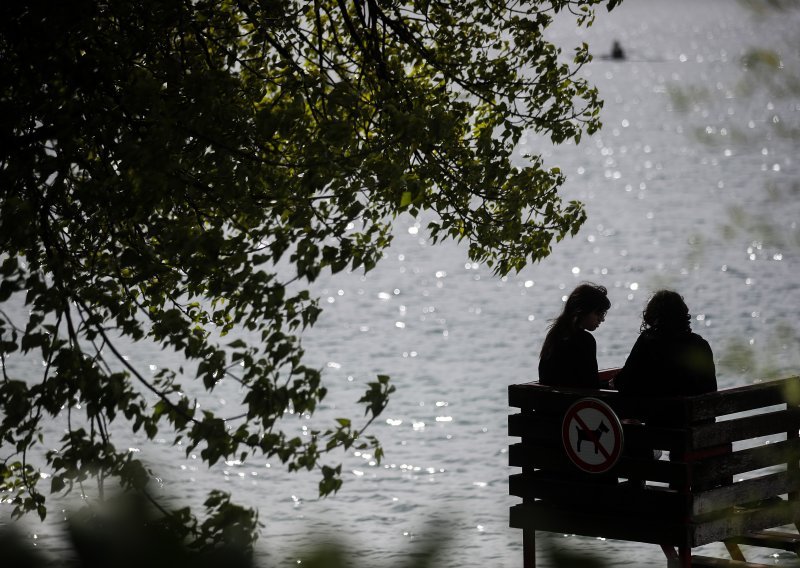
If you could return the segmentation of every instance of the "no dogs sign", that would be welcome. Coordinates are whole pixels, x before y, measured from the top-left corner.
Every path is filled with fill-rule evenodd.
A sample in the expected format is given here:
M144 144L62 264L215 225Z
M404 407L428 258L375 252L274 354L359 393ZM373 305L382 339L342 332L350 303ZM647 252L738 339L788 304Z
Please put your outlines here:
M602 473L607 471L619 460L623 447L623 434L621 422L609 405L600 400L592 398L584 398L574 403L565 414L562 426L562 441L566 452L572 462L582 470L591 473Z

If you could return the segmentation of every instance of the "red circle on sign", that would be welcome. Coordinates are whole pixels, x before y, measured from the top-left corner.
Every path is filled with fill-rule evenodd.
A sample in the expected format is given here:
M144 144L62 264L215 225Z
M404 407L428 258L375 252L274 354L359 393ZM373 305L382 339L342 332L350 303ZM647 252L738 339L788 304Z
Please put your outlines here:
M566 411L562 425L562 442L569 458L578 468L590 473L603 473L612 468L620 457L624 443L622 426L620 421L610 406L600 400L593 398L585 398L576 402Z

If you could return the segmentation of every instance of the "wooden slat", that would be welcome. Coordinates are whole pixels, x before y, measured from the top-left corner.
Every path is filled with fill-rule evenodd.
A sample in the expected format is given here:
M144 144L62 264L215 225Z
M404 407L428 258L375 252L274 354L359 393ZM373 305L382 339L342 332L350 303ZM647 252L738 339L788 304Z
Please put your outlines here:
M694 421L747 411L787 402L796 405L800 405L800 375L788 378L731 388L693 397L687 398L688 413Z
M631 447L638 448L645 447L655 449L668 450L674 448L689 448L690 434L689 430L660 427L641 424L631 424L623 423L623 436L626 447Z
M789 474L785 471L765 475L694 494L691 512L692 516L703 515L717 510L729 508L735 505L754 501L760 499L786 494L790 486Z
M775 531L760 531L734 537L730 540L740 545L746 545L790 551L800 555L800 534Z
M800 453L800 440L792 439L758 447L737 451L727 455L710 457L692 465L694 479L698 480L723 479L727 476L737 475L742 473L798 460Z
M690 430L659 427L642 424L623 423L623 437L626 447L662 449L679 448L691 449L691 435ZM561 444L561 423L563 415L555 416L538 412L527 411L508 415L508 424L509 436L524 438L524 442L550 442L554 440Z
M562 412L578 398L589 396L598 398L611 405L615 410L619 409L632 416L637 412L654 412L672 419L689 423L784 403L800 405L800 375L788 378L717 391L713 393L687 397L661 397L657 398L633 397L626 397L615 391L605 390L591 391L561 387L549 387L533 382L509 386L509 406L520 408L559 408ZM654 409L650 406L660 407Z
M621 367L615 367L613 368L607 368L599 370L598 374L601 381L607 381L615 377L621 371Z
M706 425L698 425L688 430L649 426L642 424L623 424L623 428L625 443L640 447L645 446L661 449L680 448L690 451L731 442L784 433L788 431L800 429L800 411L796 410L788 411L777 411ZM509 435L523 437L527 440L561 440L561 424L562 416L552 416L535 412L524 412L508 416Z
M545 469L556 472L573 471L578 471L576 467L568 458L561 447L549 447L538 445L530 445L523 443L510 445L508 454L509 458L509 465L519 467L528 468Z
M693 555L691 558L691 567L694 568L773 568L772 565L757 563L715 558L698 555Z
M594 390L560 387L551 387L534 383L508 386L509 406L529 410L543 411L563 416L564 412L578 399L588 397L600 399L610 405L620 418L635 417L644 420L678 423L689 422L687 397L665 397L656 399L650 398L622 396L619 392L607 390Z
M564 416L557 416L549 415L537 412L524 412L508 416L509 432L510 436L524 437L527 441L544 440L555 440L560 442L561 438L561 422Z
M684 520L691 496L661 487L649 487L643 488L630 483L607 484L601 481L595 482L587 475L581 482L548 476L546 472L539 471L531 473L523 473L509 476L509 494L523 498L524 502L530 502L536 499L567 508L588 507L612 510L618 515L626 515L630 518L637 518L652 511L659 511L664 518L671 518L677 522Z
M633 478L666 483L678 483L688 478L689 466L683 463L663 460L641 459L633 458L623 455L609 473L628 479ZM565 472L572 473L581 471L569 459L561 448L548 448L540 446L529 446L523 443L509 446L509 465L519 467L535 469L545 469L555 472Z
M717 488L694 495L685 494L663 487L649 486L645 488L638 488L629 483L621 483L615 486L593 481L593 476L587 474L580 480L548 477L547 472L536 471L531 473L519 473L509 477L509 493L527 500L544 499L555 503L574 504L589 503L602 507L616 507L620 513L633 514L639 511L660 510L666 515L678 515L682 512L689 511L693 517L706 517L713 513L731 509L736 505L785 494L789 478L785 471Z
M692 531L692 546L698 546L714 542L726 540L736 536L793 523L800 518L797 504L785 501L779 504L752 509L737 510L731 514L704 522L694 524Z
M594 510L587 508L577 511L568 511L548 506L541 502L531 504L521 504L510 507L510 524L512 528L532 529L558 533L600 537L649 543L677 546L683 543L687 537L687 527L681 523L668 523L655 511L645 518L638 519L635 523L625 516L617 516L608 511Z
M694 426L691 431L691 440L692 448L698 448L777 434L782 434L793 429L797 430L800 426L800 412L796 409L783 409L719 422L711 424Z

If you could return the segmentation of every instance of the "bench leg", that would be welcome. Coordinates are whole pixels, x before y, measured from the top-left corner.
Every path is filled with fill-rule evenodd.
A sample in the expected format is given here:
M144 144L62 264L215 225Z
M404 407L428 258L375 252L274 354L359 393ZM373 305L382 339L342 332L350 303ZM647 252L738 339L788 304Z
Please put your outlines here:
M745 562L746 560L741 550L738 545L734 542L728 541L724 541L724 543L732 560Z
M661 548L665 555L667 559L667 564L668 568L674 568L678 566L678 555L674 547L662 544Z
M691 547L685 546L679 547L677 551L673 546L661 545L662 550L667 558L667 564L668 568L691 568Z
M535 529L523 529L523 568L535 568L536 563L535 552Z
M691 568L691 547L683 546L679 548L680 564L681 568Z

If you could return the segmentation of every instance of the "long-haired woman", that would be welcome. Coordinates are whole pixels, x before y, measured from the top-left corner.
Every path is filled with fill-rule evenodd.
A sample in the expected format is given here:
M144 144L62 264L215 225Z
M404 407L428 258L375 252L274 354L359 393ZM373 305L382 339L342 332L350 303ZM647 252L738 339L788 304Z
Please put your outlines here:
M590 388L600 388L596 355L596 341L591 333L604 321L606 313L611 305L605 287L590 283L583 283L574 289L567 299L562 312L550 325L541 350L538 369L540 382L545 385Z

